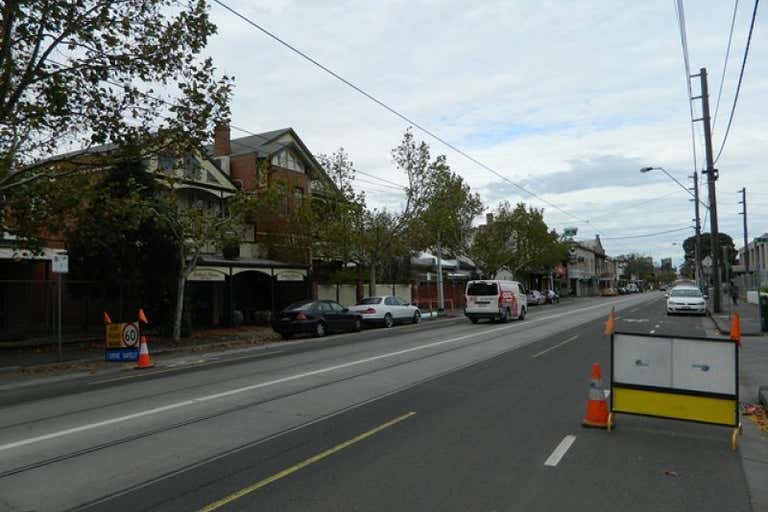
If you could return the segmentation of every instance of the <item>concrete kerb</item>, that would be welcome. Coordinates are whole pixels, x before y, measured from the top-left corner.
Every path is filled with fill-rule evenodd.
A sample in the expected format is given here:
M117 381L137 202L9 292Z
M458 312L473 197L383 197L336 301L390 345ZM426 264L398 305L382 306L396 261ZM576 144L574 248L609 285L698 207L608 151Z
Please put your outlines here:
M235 350L245 348L257 350L264 350L281 346L292 346L310 343L321 343L325 341L331 341L343 337L370 333L375 331L379 337L387 337L417 330L428 330L449 325L466 319L462 314L454 317L446 317L434 320L425 321L417 325L406 325L391 329L372 329L357 333L346 333L319 338L309 338L287 341L270 341L250 346L242 340L220 341L202 344L159 347L155 349L150 348L151 354L172 354L190 352L200 352L214 350L218 348ZM42 371L68 365L72 369L79 370L78 366L88 364L105 362L104 357L94 357L74 360L33 365L0 367L0 376L4 376L18 374L23 371Z

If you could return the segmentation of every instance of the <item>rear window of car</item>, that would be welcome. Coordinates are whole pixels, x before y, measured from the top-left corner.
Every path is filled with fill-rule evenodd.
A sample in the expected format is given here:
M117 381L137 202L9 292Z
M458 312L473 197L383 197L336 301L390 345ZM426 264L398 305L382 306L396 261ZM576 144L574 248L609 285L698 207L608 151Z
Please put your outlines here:
M381 297L366 297L368 298L364 298L357 304L362 305L380 304L382 299Z
M467 290L467 295L478 296L485 296L498 295L498 288L496 283L491 283L477 282L470 284Z
M300 301L291 304L284 309L287 311L293 311L306 310L310 308L315 301Z
M702 297L702 293L696 289L674 289L670 292L670 296L675 297Z

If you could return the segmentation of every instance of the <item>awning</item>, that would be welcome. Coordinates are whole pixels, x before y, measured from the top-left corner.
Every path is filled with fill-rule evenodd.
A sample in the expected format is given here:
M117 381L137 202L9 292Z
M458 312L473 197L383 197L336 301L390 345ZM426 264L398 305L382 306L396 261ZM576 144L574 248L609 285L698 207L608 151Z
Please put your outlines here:
M300 264L253 258L239 258L230 260L218 257L203 257L198 265L187 280L197 282L204 281L224 281L227 276L253 271L276 277L277 281L285 282L290 281L299 282L304 280L307 275L307 266Z
M11 248L0 248L0 260L9 260L22 261L24 260L51 261L54 255L64 251L60 249L54 249L45 247L40 250L43 252L37 254L25 249Z

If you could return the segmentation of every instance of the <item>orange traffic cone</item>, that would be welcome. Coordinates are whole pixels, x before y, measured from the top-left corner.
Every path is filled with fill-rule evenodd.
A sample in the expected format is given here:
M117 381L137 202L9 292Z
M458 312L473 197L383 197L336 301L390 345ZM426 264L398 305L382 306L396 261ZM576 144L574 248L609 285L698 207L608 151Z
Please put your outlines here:
M612 307L607 320L604 327L604 335L610 335L614 334L615 330L615 321L616 323L615 314L615 307Z
M582 425L586 427L605 428L610 428L609 421L609 413L605 395L603 390L603 386L600 365L595 362L592 367L591 377L586 414L584 419Z
M140 308L138 314L138 320L139 322L143 322L145 324L149 324L149 322L142 308Z
M154 366L151 361L148 349L146 336L141 336L138 363L134 368L137 369L141 369L150 368Z
M103 311L103 321L105 325L108 325L112 323L112 321L110 317L106 311Z
M739 313L734 311L731 316L730 339L736 342L739 347L741 347L740 321Z

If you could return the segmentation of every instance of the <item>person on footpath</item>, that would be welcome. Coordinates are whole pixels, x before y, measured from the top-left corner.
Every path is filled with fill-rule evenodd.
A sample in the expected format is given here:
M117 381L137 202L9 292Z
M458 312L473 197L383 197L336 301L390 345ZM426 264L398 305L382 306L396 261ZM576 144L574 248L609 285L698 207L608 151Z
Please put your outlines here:
M730 289L730 293L733 303L733 305L738 305L738 293L739 291L738 286L731 281L729 284Z

